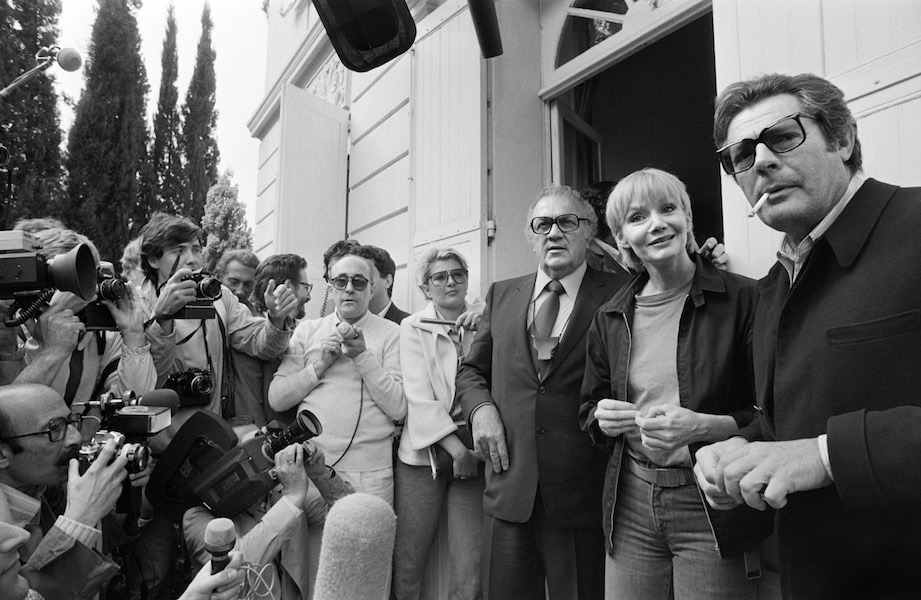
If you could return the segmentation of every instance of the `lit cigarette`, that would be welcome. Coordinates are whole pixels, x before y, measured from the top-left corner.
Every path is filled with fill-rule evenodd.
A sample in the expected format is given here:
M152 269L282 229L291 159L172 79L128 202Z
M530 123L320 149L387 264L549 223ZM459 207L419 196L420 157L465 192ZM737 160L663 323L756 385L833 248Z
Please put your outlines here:
M750 218L755 216L769 198L769 193L765 192L751 209L748 214L749 219Z

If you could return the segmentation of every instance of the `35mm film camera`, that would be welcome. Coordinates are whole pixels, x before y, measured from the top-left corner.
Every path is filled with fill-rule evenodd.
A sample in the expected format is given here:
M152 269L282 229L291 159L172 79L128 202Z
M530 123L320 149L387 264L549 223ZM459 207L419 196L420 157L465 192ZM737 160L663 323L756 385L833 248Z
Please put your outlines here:
M193 280L196 284L196 299L187 304L173 315L173 319L213 319L217 315L213 303L222 297L221 282L203 270L195 273L183 280Z
M80 474L83 474L93 464L108 441L112 440L116 441L116 456L124 453L128 461L126 467L129 473L137 473L143 471L149 464L151 454L149 446L145 443L127 443L125 435L116 431L98 430L90 441L83 444L80 449L78 458Z
M127 295L127 287L124 281L116 277L113 263L101 260L97 267L96 286L96 300L90 303L77 315L85 325L86 331L98 331L103 330L116 331L118 328L110 311L102 301L104 300L114 302L121 300Z
M163 387L174 391L179 397L180 407L196 407L207 406L210 402L214 385L211 371L195 368L190 368L185 371L169 375Z

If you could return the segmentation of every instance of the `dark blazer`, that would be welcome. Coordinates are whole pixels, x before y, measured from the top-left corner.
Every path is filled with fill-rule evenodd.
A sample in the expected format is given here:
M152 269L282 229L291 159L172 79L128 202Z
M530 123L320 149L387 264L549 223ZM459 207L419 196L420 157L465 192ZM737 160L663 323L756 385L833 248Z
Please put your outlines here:
M410 313L405 312L397 307L392 301L387 311L383 317L388 320L393 322L399 325L404 319L410 315Z
M457 375L457 395L468 420L472 409L483 403L495 403L503 422L509 451L510 469L498 474L486 468L485 512L499 519L522 523L530 519L538 487L549 520L558 527L598 529L601 522L601 494L607 455L580 430L578 416L580 401L579 390L585 366L585 336L594 312L628 281L627 277L601 273L587 268L566 329L543 380L539 380L532 357L531 342L527 329L527 316L537 274L495 283L490 287L476 337Z
M921 242L921 188L900 188L868 179L825 235L817 242L791 290L786 271L778 263L760 283L761 296L754 324L753 351L757 399L764 416L756 420L760 430L746 432L749 439L791 440L827 434L834 486L791 495L778 523L781 576L785 597L817 598L918 596L916 568L921 562Z

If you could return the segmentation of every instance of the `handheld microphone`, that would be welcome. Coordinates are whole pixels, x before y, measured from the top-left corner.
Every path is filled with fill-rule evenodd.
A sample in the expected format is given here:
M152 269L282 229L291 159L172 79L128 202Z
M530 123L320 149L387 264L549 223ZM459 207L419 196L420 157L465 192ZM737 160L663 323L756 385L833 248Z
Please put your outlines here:
M358 333L353 326L349 323L344 321L339 323L336 327L337 332L345 339L352 339L358 337Z
M204 536L205 549L211 554L211 571L212 575L224 570L230 561L229 553L234 547L236 540L236 533L233 522L227 518L217 518L208 523Z
M396 524L395 514L387 502L375 496L364 493L355 493L338 500L328 513L322 539L317 577L314 596L315 600L361 599L380 598L390 575Z

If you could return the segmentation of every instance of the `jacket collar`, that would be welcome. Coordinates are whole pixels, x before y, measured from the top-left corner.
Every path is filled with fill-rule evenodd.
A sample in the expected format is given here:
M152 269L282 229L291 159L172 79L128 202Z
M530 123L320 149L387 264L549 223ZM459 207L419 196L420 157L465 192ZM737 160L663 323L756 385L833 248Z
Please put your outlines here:
M438 314L432 301L430 301L424 308L406 319L409 325L417 329L433 333L447 336L447 331L443 325L431 323L425 323L420 320L423 318L440 319L443 317Z
M827 242L840 266L847 267L854 262L864 246L883 211L892 197L901 188L868 178L823 237Z
M692 256L696 266L689 294L695 306L698 307L704 304L704 292L725 293L726 289L724 281L719 271L710 261L703 258L695 252ZM640 293L649 279L649 275L645 270L635 276L631 282L615 295L613 299L604 307L605 313L627 313L631 311L635 301L635 296Z

